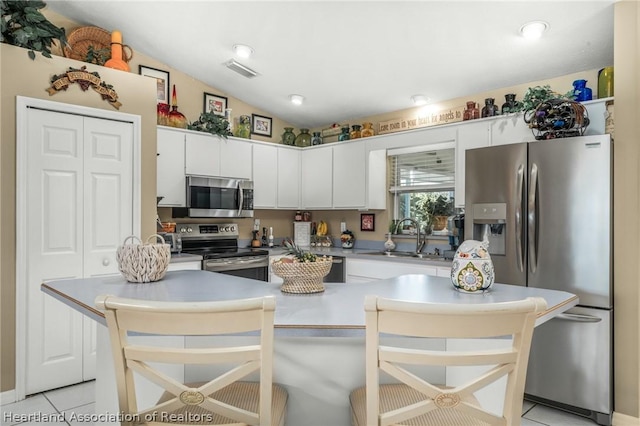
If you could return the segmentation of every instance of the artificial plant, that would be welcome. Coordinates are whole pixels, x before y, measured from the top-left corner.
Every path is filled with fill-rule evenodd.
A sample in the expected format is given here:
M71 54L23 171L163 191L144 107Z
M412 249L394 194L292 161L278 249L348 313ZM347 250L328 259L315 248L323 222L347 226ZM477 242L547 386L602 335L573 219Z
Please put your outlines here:
M37 0L4 0L0 2L0 9L1 17L0 21L1 31L0 42L2 42L29 49L28 55L33 61L35 58L35 51L41 52L43 56L51 58L51 46L55 39L59 40L63 45L67 44L65 32L64 28L59 28L46 19L39 10L47 6L44 2Z
M188 129L205 132L221 136L225 138L233 135L229 128L229 121L224 118L223 116L217 115L211 112L203 112L198 120L188 125Z

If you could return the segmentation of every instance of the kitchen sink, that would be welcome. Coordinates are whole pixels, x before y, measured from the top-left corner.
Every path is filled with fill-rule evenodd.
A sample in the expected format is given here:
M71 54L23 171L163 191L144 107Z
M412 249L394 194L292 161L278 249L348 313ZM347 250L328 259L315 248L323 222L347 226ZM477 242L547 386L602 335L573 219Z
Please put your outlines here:
M384 251L382 252L374 252L360 253L364 255L379 256L394 258L418 258L422 259L431 260L443 261L446 259L441 255L429 253L418 253L406 251L396 251L388 252Z

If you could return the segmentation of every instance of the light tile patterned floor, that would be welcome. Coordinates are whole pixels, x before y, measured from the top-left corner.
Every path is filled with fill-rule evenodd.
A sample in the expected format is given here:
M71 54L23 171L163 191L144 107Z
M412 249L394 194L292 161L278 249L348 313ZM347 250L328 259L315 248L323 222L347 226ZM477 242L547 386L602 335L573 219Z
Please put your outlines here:
M54 390L31 396L23 401L2 405L0 412L1 426L9 426L18 424L22 426L42 424L44 416L48 417L46 423L53 425L83 426L90 426L90 422L85 421L94 410L95 381L90 381L79 384ZM593 426L597 424L588 419L544 406L525 401L523 405L523 411L522 426ZM31 413L40 413L41 419L26 417Z

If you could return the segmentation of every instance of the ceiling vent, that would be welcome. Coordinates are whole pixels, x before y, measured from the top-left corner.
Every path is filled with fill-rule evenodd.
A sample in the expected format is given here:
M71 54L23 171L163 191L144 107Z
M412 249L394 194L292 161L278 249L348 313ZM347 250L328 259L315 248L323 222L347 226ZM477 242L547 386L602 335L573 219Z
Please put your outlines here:
M248 78L252 78L258 76L258 73L233 59L231 59L224 64L228 68Z

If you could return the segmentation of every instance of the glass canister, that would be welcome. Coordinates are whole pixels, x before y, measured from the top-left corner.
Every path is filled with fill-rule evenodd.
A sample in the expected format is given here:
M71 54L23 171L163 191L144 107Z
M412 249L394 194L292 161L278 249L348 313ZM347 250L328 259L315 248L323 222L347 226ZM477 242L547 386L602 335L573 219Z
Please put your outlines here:
M479 118L479 112L475 102L473 101L467 101L466 104L466 108L463 113L463 121L470 120L477 118Z
M323 143L321 132L317 131L315 132L313 132L311 139L311 145L319 145Z
M350 139L355 139L360 138L362 137L361 130L361 125L352 125L352 129L350 133Z
M345 141L350 139L350 128L347 124L347 126L343 126L341 129L341 133L338 137L338 140L341 141Z
M592 89L587 87L586 86L587 80L581 80L576 80L572 83L574 87L573 94L575 98L574 101L580 102L592 100Z
M506 94L505 97L505 102L502 106L501 111L502 114L506 114L516 112L518 108L518 103L515 99L516 95L514 94Z
M605 98L614 96L614 67L605 67L599 71L598 76L598 90L597 94L598 98Z
M296 137L296 136L293 132L293 128L291 127L286 127L284 129L285 131L282 135L282 142L284 145L288 145L292 146L295 145Z
M495 99L493 98L486 98L485 101L485 105L482 109L481 116L482 118L486 117L490 117L498 115L498 106L494 104Z
M361 137L368 137L376 135L373 129L373 123L369 122L366 122L362 124L363 127L361 131Z
M302 147L306 147L311 145L311 136L309 133L309 129L303 128L300 129L300 134L296 137L295 142L295 146Z

